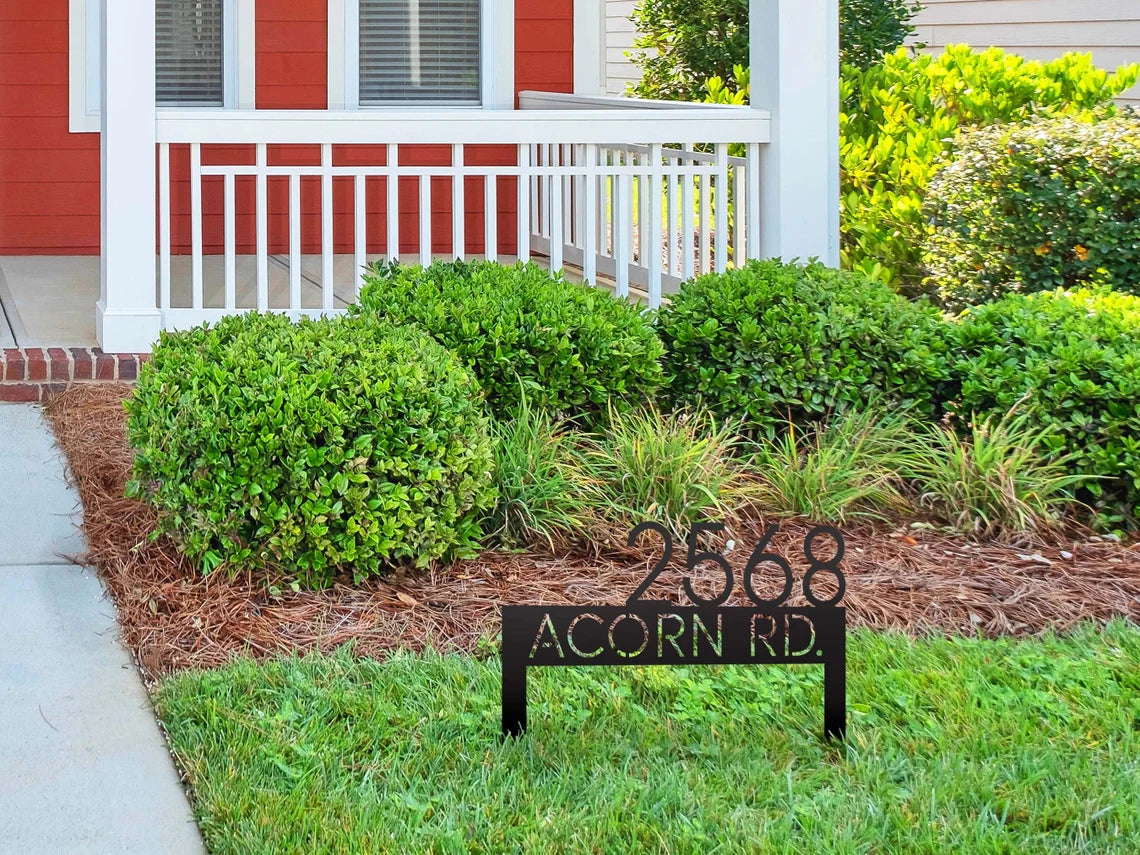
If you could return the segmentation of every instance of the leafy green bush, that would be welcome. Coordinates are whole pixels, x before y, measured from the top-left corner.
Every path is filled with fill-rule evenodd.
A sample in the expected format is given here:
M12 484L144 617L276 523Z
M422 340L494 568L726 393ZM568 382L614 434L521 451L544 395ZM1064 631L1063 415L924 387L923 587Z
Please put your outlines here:
M962 389L955 409L963 418L1001 416L1014 409L1027 415L1027 428L1051 431L1043 443L1051 453L1068 456L1067 471L1102 478L1085 484L1088 502L1100 514L1100 524L1116 524L1140 516L1140 297L1103 291L1058 291L1013 296L969 310L952 332L957 354L954 370Z
M635 305L592 287L566 282L560 277L534 265L508 267L485 261L434 262L429 268L393 264L375 266L368 274L355 312L401 324L414 323L426 330L476 372L496 416L510 415L524 394L535 407L571 417L595 418L611 405L619 409L633 406L654 395L662 382L661 347L649 319Z
M678 295L659 313L658 330L666 347L667 397L676 406L706 406L720 417L741 422L745 431L774 435L788 420L799 423L816 420L833 410L862 405L877 396L890 406L914 407L927 415L933 414L939 385L946 375L942 319L935 310L907 302L884 285L855 274L839 272L814 263L805 267L776 261L752 262L740 269L701 277L683 284Z
M715 77L732 83L734 66L748 66L750 61L749 40L749 0L640 0L632 17L638 32L631 58L643 74L633 91L641 97L670 100L703 101L706 80ZM863 68L877 61L882 55L899 47L914 30L908 21L922 6L911 0L840 0L841 53L844 62Z
M841 78L842 249L844 266L881 278L905 292L919 293L924 279L923 248L929 229L922 209L929 184L940 167L953 158L957 130L1097 110L1107 115L1114 113L1111 99L1135 83L1140 69L1135 65L1111 75L1095 67L1089 55L1068 54L1050 63L1031 62L995 48L978 53L965 46L951 46L941 56L911 55L902 48L866 70L845 65Z
M474 376L453 356L422 332L354 319L291 322L283 316L247 314L182 333L165 333L140 375L137 390L128 403L128 439L137 452L130 492L156 506L161 528L208 572L223 564L235 572L253 570L318 588L330 584L338 571L351 570L358 580L394 562L424 564L473 552L481 532L476 520L495 500L490 484L492 452L487 419Z
M945 303L955 308L996 299L1007 291L1028 292L1077 287L1093 281L1129 291L1140 291L1140 117L1121 117L1093 124L1065 118L979 130L961 138L955 160L937 174L930 186L927 211L935 226L926 246L930 282Z

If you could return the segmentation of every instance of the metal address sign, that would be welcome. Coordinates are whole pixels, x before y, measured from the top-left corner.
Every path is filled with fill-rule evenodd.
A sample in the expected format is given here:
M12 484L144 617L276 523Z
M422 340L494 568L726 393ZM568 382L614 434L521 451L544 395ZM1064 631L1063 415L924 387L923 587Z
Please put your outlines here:
M810 608L784 608L794 586L793 570L782 556L765 550L778 527L769 527L749 558L741 580L752 607L723 607L735 585L732 568L721 553L697 551L701 534L723 531L723 523L698 523L689 534L686 567L691 570L704 563L713 563L724 571L724 586L714 598L698 596L687 575L682 582L691 606L640 599L672 558L673 541L667 529L656 523L643 523L632 530L628 542L632 548L644 534L655 532L665 543L662 557L624 606L504 606L502 642L502 726L504 735L520 735L527 726L526 675L529 666L732 664L821 664L824 668L824 736L844 739L846 728L846 610L838 605L845 592L845 580L839 566L844 554L844 541L837 529L825 525L811 530L804 539L803 552L810 565L801 586ZM777 598L764 600L755 593L753 580L763 565L773 565L784 580L783 590ZM819 600L811 588L819 573L827 573L837 581L837 592L828 600ZM819 558L820 540L831 543L830 557Z

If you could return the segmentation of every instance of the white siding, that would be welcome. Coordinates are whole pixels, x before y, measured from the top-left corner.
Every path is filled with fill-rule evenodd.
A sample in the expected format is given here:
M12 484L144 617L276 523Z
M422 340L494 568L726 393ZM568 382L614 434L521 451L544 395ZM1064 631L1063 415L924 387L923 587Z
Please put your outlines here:
M626 55L632 48L635 36L635 30L631 17L638 0L605 0L606 28L606 43L604 47L605 89L610 94L623 94L628 83L637 81L640 77L638 69L631 63Z
M1096 62L1105 69L1114 69L1121 65L1140 61L1140 0L924 0L926 7L913 21L917 28L916 40L927 44L930 51L939 52L948 44L968 44L976 48L996 46L1032 59L1048 60L1070 51L1092 53ZM1140 86L1127 92L1124 101L1140 106Z

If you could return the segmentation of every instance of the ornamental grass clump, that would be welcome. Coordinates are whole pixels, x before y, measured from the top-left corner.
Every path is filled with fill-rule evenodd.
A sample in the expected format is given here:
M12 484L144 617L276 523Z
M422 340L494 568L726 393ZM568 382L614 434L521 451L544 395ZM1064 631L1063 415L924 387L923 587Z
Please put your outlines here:
M905 450L912 437L912 424L904 414L881 415L874 407L835 414L824 424L803 431L793 424L775 439L760 438L750 458L750 468L758 476L757 505L763 512L784 516L803 516L817 522L845 523L856 518L884 519L908 505L901 491L901 473L904 467Z
M570 542L587 530L590 518L584 509L573 466L576 436L546 411L533 408L524 396L515 414L511 418L494 420L492 429L495 448L494 483L498 497L483 522L484 529L495 544L511 548L543 544L549 549Z
M906 471L920 504L940 522L961 533L977 537L1006 539L1060 527L1066 511L1073 505L1077 487L1090 478L1067 472L1067 459L1050 454L1049 447L1053 440L1052 428L1034 427L1031 417L1010 412L1004 416L976 420L958 431L943 425L930 426L912 442L906 455Z
M575 471L582 501L594 519L594 531L602 539L623 540L632 528L643 521L657 521L671 529L678 538L684 539L692 523L705 519L724 521L735 520L751 488L737 459L735 433L704 413L682 411L667 413L651 408L625 413L612 413L607 427L599 433L581 436L576 454Z
M653 398L662 381L661 346L650 320L636 305L593 287L564 281L561 276L531 264L510 267L487 261L438 261L427 267L376 264L367 275L356 313L400 324L416 324L452 351L476 373L494 416L509 417L525 395L532 407L593 424L611 408L621 411Z
M358 580L398 565L424 566L475 552L482 532L478 520L495 500L491 480L493 456L488 420L475 378L458 359L424 333L358 318L293 322L281 315L250 313L180 333L164 333L127 404L129 440L136 453L130 492L158 509L160 529L207 572L219 567L319 589L345 573Z

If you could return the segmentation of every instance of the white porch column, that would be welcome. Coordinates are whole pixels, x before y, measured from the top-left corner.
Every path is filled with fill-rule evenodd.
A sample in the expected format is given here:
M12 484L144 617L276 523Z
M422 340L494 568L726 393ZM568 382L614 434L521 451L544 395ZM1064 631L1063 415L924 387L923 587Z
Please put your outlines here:
M574 0L574 93L580 95L604 95L604 69L606 45L605 32L605 15L603 9L606 0Z
M161 315L156 306L156 220L155 3L136 0L103 0L102 28L101 201L101 295L96 307L97 340L106 352L149 352L161 329Z
M787 259L816 257L833 267L839 266L839 0L750 0L751 73L751 106L772 111L771 144L761 148L761 256Z

